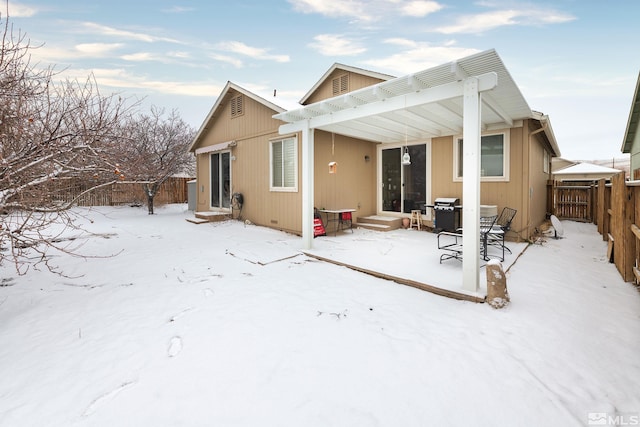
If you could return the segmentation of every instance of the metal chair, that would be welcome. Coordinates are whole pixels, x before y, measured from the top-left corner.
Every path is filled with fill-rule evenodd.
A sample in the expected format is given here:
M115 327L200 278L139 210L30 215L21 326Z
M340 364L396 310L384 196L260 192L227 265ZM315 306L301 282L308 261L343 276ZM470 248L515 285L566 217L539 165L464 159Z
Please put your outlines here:
M516 209L505 207L501 212L492 228L487 236L488 240L488 244L501 247L503 252L508 251L511 255L512 251L505 245L505 235L510 230L511 224L517 212Z
M498 217L499 216L492 216L488 217L480 217L480 229L481 251L481 255L484 260L487 261L489 260L488 253L489 239L489 235L492 231ZM501 260L502 262L504 259L504 252Z

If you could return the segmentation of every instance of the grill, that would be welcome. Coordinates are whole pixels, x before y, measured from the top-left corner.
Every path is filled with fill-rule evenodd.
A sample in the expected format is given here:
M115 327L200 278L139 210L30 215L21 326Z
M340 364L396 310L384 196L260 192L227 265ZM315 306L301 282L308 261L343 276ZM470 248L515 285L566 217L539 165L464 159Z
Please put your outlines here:
M435 217L434 227L436 230L451 231L456 231L460 226L460 214L461 206L459 206L459 198L442 198L436 198L433 205L427 206L434 209Z

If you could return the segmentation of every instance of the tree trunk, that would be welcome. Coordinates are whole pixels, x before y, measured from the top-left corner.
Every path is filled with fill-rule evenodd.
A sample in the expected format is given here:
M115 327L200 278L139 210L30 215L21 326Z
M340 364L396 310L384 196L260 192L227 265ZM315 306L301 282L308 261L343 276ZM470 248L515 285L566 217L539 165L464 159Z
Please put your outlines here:
M148 214L151 215L155 214L154 213L153 200L154 202L154 194L148 191L147 196Z
M153 183L148 183L144 184L144 189L147 196L147 200L148 212L149 216L154 214L154 198L160 185L157 181Z

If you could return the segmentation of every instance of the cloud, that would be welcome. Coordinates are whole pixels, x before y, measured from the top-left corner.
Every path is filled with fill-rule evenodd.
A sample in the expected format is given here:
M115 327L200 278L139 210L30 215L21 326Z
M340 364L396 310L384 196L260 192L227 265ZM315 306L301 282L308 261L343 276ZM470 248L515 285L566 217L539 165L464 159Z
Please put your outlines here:
M19 3L11 2L9 5L8 12L9 16L14 18L23 17L31 17L35 15L38 11L36 8ZM2 6L5 6L4 2L2 2ZM3 8L2 12L5 12L4 7Z
M148 76L131 74L128 70L120 68L115 69L98 68L89 70L83 69L70 70L64 73L65 77L82 80L86 79L88 75L93 75L97 83L101 89L107 87L114 89L127 89L127 94L136 93L139 95L146 93L150 93L204 97L209 97L217 94L222 90L223 86L218 85L207 82L190 82L170 80L152 80Z
M217 44L216 48L220 50L231 52L262 60L269 60L277 62L289 62L290 60L289 55L274 55L269 53L269 49L252 47L238 41L225 41Z
M190 12L196 10L196 9L192 7L174 6L170 8L161 9L163 13L181 13Z
M90 32L104 36L117 37L129 40L136 40L151 43L160 41L174 43L182 44L181 42L175 39L163 37L159 37L147 34L118 29L91 22L85 22L80 25Z
M96 57L102 57L122 47L124 45L120 43L83 43L75 46L75 52L83 56Z
M150 52L138 52L136 53L121 55L121 59L128 61L137 62L141 62L152 61L164 63L168 64L171 63L179 63L184 64L184 59L191 59L191 55L186 52L169 52L158 54Z
M321 34L314 37L314 42L309 44L309 46L316 50L321 54L325 56L351 56L363 53L367 50L362 44L357 41L348 39L341 35L333 34Z
M230 64L237 68L241 68L245 65L244 64L241 60L227 55L223 55L215 53L211 53L207 55L210 58L217 61Z
M562 23L571 21L576 19L574 16L553 10L537 9L503 9L477 14L460 16L454 24L438 27L432 31L445 34L474 33L482 33L502 26L523 25L538 25Z
M429 14L438 11L444 7L435 1L429 0L317 0L288 0L293 7L295 11L307 14L318 14L334 18L346 18L355 21L369 23L383 20L398 14L406 16L419 17L423 17Z
M414 0L406 3L401 6L400 10L403 15L415 17L423 17L427 15L439 11L444 7L442 5L434 1L418 0Z
M385 43L391 44L401 47L399 51L388 57L368 60L365 63L378 69L383 69L390 70L398 75L403 75L423 70L467 56L480 52L476 49L456 47L453 43L448 43L444 45L433 46L425 42L419 42L406 39L395 38L386 40Z

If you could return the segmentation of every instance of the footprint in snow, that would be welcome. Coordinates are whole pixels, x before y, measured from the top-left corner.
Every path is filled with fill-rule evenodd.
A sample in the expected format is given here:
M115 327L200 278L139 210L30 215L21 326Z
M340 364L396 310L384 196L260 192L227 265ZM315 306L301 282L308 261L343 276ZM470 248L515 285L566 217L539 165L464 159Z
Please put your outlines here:
M182 341L181 337L177 336L175 336L171 338L168 350L168 353L167 351L169 357L174 357L178 355L182 350Z

